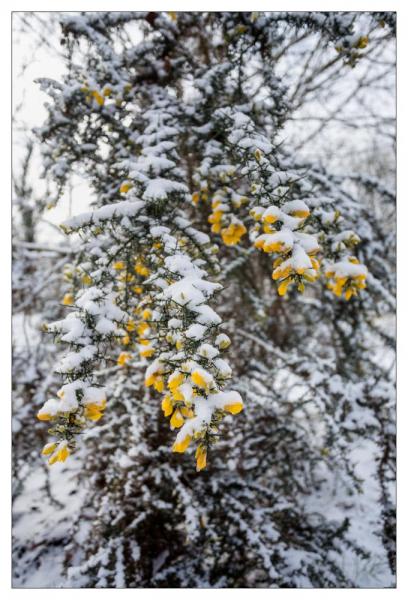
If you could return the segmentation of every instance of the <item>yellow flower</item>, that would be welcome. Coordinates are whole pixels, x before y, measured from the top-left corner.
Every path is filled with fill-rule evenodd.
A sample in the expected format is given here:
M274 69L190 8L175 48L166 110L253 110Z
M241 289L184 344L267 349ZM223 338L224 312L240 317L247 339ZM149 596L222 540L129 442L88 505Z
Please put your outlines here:
M147 277L150 273L149 269L145 266L139 261L137 261L135 266L134 268L136 273L137 273L143 277Z
M118 261L114 263L113 264L113 268L118 271L121 270L125 269L126 267L125 263L122 261Z
M143 292L143 288L140 286L135 286L133 289L134 293L138 294L139 295Z
M192 202L196 205L197 205L200 199L200 193L196 191L192 195Z
M54 416L47 413L43 413L39 412L38 414L37 412L37 418L42 421L47 421L52 419L53 417Z
M64 446L52 455L48 462L49 462L50 466L56 462L63 462L67 459L70 454L70 452L68 448L64 444Z
M136 325L134 321L132 319L130 320L129 320L125 326L126 330L130 332L135 330L136 329Z
M85 285L90 285L92 283L92 279L88 274L84 274L82 277L82 283Z
M292 270L292 268L289 264L287 267L283 269L281 268L277 268L273 271L272 275L272 279L275 280L285 278L289 276Z
M310 211L308 210L295 210L290 213L291 215L291 216L299 218L306 218L310 215Z
M277 241L275 242L264 242L263 246L262 247L263 251L267 253L276 252L281 252L285 250L286 246L284 242Z
M62 304L68 306L73 305L74 301L74 297L72 293L68 293L64 295L62 302Z
M356 44L356 48L363 49L367 47L368 43L368 36L361 36L358 40Z
M91 92L91 94L94 98L98 104L98 105L102 106L104 104L105 100L104 97L97 91L95 90Z
M146 348L139 351L140 356L143 357L147 358L152 356L154 354L155 350L153 347L148 347L150 348Z
M145 378L145 382L144 383L146 387L149 387L153 385L155 381L158 376L156 373L154 373Z
M311 275L311 274L305 272L303 276L306 281L311 282L315 282L319 275L316 273L315 275Z
M183 373L179 372L175 372L169 379L168 383L168 387L171 391L172 392L176 391L179 386L183 383L185 377Z
M119 193L127 193L131 188L132 190L133 185L129 182L123 182L120 187L119 191L121 192Z
M169 395L165 395L162 401L161 406L162 409L164 413L164 416L167 417L171 415L173 411L173 403L171 398Z
M280 296L284 296L287 292L287 290L289 286L292 282L290 278L289 277L283 281L279 286L278 289L278 293Z
M182 407L180 410L182 415L187 418L192 418L194 417L194 413L192 409L187 407Z
M173 452L175 452L184 453L185 451L188 447L192 440L191 436L187 435L181 442L176 442L174 443L172 448Z
M151 310L147 309L145 309L142 313L142 317L143 319L148 320L150 317L151 319L152 314Z
M228 348L231 344L231 340L226 335L222 335L218 342L218 347L223 350L224 349Z
M206 467L207 451L205 446L199 445L201 446L198 446L195 454L196 462L196 470L199 471L205 468Z
M191 378L193 383L199 387L203 389L208 389L208 383L200 371L196 370L192 372Z
M42 455L48 455L53 453L57 447L58 444L56 443L49 443L45 445L42 451Z
M87 418L94 421L98 421L102 416L103 418L103 410L102 406L94 403L90 403L92 404L87 404L85 407L84 414L85 418Z
M278 217L276 215L272 214L266 214L263 218L262 216L262 221L269 224L272 224L278 221Z
M270 224L266 223L264 224L263 225L263 232L266 233L272 233L276 231Z
M163 392L164 388L164 382L162 377L157 377L154 382L153 385L153 386L157 392L158 391L159 393Z
M234 245L239 242L241 237L245 234L247 230L245 226L241 223L231 223L228 227L221 230L222 239L226 245Z
M181 390L177 389L172 392L173 399L176 401L183 401L185 400L183 394L179 391Z
M149 328L149 327L148 323L144 322L140 322L137 327L137 332L139 336L142 336Z
M208 222L211 224L215 224L219 223L222 219L223 215L223 211L219 210L215 210L208 218Z
M343 286L345 285L347 281L347 277L336 276L335 278L338 284L338 285Z
M109 97L111 95L112 91L113 90L109 87L105 87L103 90L103 94L105 97Z
M131 359L132 355L128 352L121 352L117 360L117 364L122 367Z
M236 402L238 403L228 404L223 407L225 411L226 411L232 414L236 414L240 413L243 409L243 404L240 402Z
M176 409L173 414L170 420L170 425L172 429L181 427L184 423L184 419L179 409Z
M130 343L130 337L127 335L126 335L122 337L122 344L125 345L129 345Z

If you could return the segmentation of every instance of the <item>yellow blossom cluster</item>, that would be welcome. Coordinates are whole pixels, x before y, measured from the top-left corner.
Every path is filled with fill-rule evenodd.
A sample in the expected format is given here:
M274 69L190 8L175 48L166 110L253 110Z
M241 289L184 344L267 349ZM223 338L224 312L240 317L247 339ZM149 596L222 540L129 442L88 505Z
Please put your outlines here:
M243 404L239 395L233 392L221 395L216 381L213 375L194 361L186 360L175 370L169 369L159 361L153 363L152 368L148 369L145 384L148 387L152 386L158 392L163 394L161 406L165 417L169 417L170 429L183 429L178 435L173 445L173 452L184 453L193 440L199 443L196 453L196 465L198 471L206 467L207 448L206 439L209 433L216 433L217 427L213 424L209 427L202 424L199 416L212 408L216 411L215 422L221 419L224 413L237 414L243 410ZM224 337L219 344L225 343Z
M85 98L89 103L93 99L99 106L103 106L105 102L105 98L110 96L112 92L111 88L107 86L101 90L102 89L92 89L86 85L80 88L82 93L86 94Z
M82 400L79 401L75 389L72 389L72 385L68 384L60 389L57 393L58 399L51 399L47 401L37 414L37 418L42 421L46 421L54 423L54 428L49 430L49 432L59 438L60 441L46 444L41 453L46 456L51 455L48 462L51 465L57 462L65 462L74 447L73 435L79 433L86 425L87 420L95 422L102 418L106 407L106 398L103 391L90 387L83 391Z
M50 465L54 464L57 462L64 462L70 456L70 451L67 444L64 442L60 443L55 442L49 443L44 446L42 453L45 456L51 455L48 461Z
M170 429L178 431L172 452L184 453L193 441L197 443L196 458L196 467L199 471L206 466L209 446L217 439L219 423L227 413L236 414L242 410L244 404L238 392L222 392L223 388L231 376L231 369L220 353L230 345L229 337L216 331L220 318L205 304L199 290L202 285L205 290L209 285L199 278L206 273L196 266L189 257L179 251L175 257L171 254L165 261L165 280L159 275L161 293L143 295L135 310L134 328L142 358L153 359L146 371L145 385L162 395L161 406L165 417L169 419ZM182 244L167 234L166 242L169 248L185 248ZM196 320L199 314L206 315L206 324ZM211 288L218 288L219 284L211 284ZM200 304L195 308L196 297ZM161 242L156 239L155 248ZM193 278L195 284L190 287ZM162 264L158 259L156 264Z
M208 199L208 189L206 185L207 184L203 184L200 190L192 193L191 198L192 203L196 206L201 202L205 203Z
M360 264L356 257L348 257L347 259L332 265L326 269L326 276L329 280L326 286L338 297L343 297L348 301L353 296L357 296L359 291L366 288L367 270L365 266Z
M148 306L151 300L150 296L146 295L140 300L144 290L144 280L149 277L150 271L144 259L140 256L135 256L128 269L127 262L123 261L116 261L112 266L113 270L117 272L117 278L119 289L126 286L128 290L133 296L133 302L134 306L133 311L134 316L128 319L124 326L125 332L120 342L128 349L119 353L117 360L117 364L122 367L126 366L133 358L132 350L138 345L139 347L139 355L144 358L148 358L152 357L155 351L153 341L149 339L150 330L149 321L152 313ZM154 242L152 250L156 252L160 250L160 243Z
M300 292L305 291L305 282L314 282L319 276L320 263L314 256L319 250L319 245L315 237L302 231L306 220L310 215L310 211L307 205L302 201L297 200L284 203L281 207L272 205L267 208L261 207L251 208L250 215L255 221L253 231L256 235L254 242L255 247L267 253L275 253L280 254L273 263L272 279L278 282L278 294L282 296L286 294L290 285L295 284Z
M212 225L211 230L215 233L221 234L222 239L225 245L231 246L239 243L243 235L247 232L247 228L245 226L236 216L232 214L228 205L223 200L223 198L216 195L212 201L212 211L207 221Z
M86 82L80 87L80 91L85 95L86 102L90 103L94 101L98 107L104 106L106 99L114 95L115 95L115 103L118 107L122 104L123 98L132 88L131 83L125 83L118 86L114 86L107 84L101 87Z
M65 306L74 306L74 291L80 287L86 286L90 286L92 283L92 278L89 273L85 271L83 267L75 266L68 262L63 269L63 280L70 284L72 291L65 294L60 302Z

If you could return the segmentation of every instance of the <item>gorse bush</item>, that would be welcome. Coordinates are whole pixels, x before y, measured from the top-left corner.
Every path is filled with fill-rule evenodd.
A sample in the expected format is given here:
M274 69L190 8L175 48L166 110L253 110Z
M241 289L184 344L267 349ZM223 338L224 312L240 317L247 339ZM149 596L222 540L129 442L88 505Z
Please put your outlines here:
M272 278L278 282L278 295L285 295L292 284L302 293L306 282L315 282L321 267L315 255L322 252L329 289L348 300L366 285L367 270L350 251L360 238L352 231L345 228L333 198L324 196L288 151L274 142L279 130L267 102L251 102L251 80L272 42L271 30L279 31L280 21L273 15L161 15L152 12L147 15L108 17L107 26L114 30L134 19L151 25L143 42L116 55L109 37L95 26L105 16L74 17L63 25L70 45L83 36L89 45L86 65L73 63L65 83L41 82L54 100L48 121L40 133L45 144L46 163L62 191L68 170L78 164L90 175L99 207L62 225L65 232L81 232L84 258L77 263L83 285L64 296L64 304L74 304L75 311L48 328L72 347L56 369L67 379L56 399L49 399L38 414L38 419L56 421L51 431L58 441L46 445L42 453L51 455L49 462L65 461L75 446L75 438L89 420L97 421L106 407L106 391L95 383L92 373L96 366L116 359L122 368L131 363L137 351L142 358L153 359L146 371L145 385L163 394L162 407L172 429L180 428L172 450L183 453L194 439L198 471L205 467L208 448L218 438L219 424L226 412L239 413L244 406L239 393L223 390L233 374L229 365L221 356L230 339L220 329L222 322L209 303L221 284L209 281L204 266L217 273L221 270L211 236L193 227L194 213L190 206L211 205L211 233L220 234L225 246L244 245L243 235L257 248L274 256ZM343 40L338 47L365 48L367 37L353 35L351 17L328 17L329 34ZM200 21L213 33L202 49L195 36ZM184 57L188 47L195 48L195 65ZM143 52L149 64L135 60ZM298 17L297 26L305 26L305 17ZM125 347L115 358L115 348ZM273 81L264 81L266 91Z
M393 564L392 453L392 374L386 365L382 371L369 351L374 339L393 348L376 317L393 312L393 233L377 218L367 202L392 204L392 192L386 197L377 178L333 175L319 162L308 162L282 134L300 100L280 70L282 56L306 38L319 41L318 85L324 90L326 73L336 65L336 79L364 62L369 51L392 37L395 26L393 13L372 13L359 17L352 13L201 13L111 12L61 16L61 42L66 53L66 72L62 81L40 79L41 87L49 96L47 121L35 131L41 143L45 174L52 188L50 203L56 205L74 172L89 183L90 209L65 221L60 228L73 239L76 257L63 268L65 317L46 325L46 332L67 349L54 367L63 384L36 415L50 424L50 440L42 450L49 463L64 462L85 441L84 476L91 488L83 510L93 515L90 525L79 518L65 556L69 576L77 585L116 586L348 586L354 584L343 562L345 552L364 561L371 555L351 529L347 512L363 489L350 457L353 442L369 437L376 445L381 513L376 522L391 569ZM324 514L329 491L337 480L345 513L339 519ZM297 85L304 95L317 83L307 70L317 52L312 51ZM194 466L178 452L196 456Z

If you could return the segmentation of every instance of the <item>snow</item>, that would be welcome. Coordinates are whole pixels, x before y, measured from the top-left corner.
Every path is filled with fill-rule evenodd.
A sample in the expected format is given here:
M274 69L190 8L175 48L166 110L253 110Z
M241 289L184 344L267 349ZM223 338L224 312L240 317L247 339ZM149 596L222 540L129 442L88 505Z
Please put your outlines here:
M191 339L198 340L202 339L207 328L204 326L197 323L192 324L194 325L189 326L185 332L186 337Z
M168 194L175 192L184 193L188 193L188 188L183 184L173 181L166 179L161 178L157 178L149 181L145 190L143 194L143 198L147 200L157 200L166 199Z
M86 225L93 224L97 225L104 221L121 218L127 216L136 216L144 206L144 202L140 200L125 200L116 203L101 207L92 211L89 211L68 219L62 223L62 227L69 231L77 230Z

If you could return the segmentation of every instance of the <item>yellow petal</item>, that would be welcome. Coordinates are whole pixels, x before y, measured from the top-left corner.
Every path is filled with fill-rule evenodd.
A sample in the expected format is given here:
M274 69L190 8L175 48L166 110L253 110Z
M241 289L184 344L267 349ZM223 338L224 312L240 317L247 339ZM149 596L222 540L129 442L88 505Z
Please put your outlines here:
M239 402L238 403L228 404L224 406L224 410L231 413L232 414L236 414L240 413L243 409L243 404Z
M98 91L97 92L96 90L91 93L94 98L98 104L98 105L102 106L103 105L105 101L104 97L100 95Z
M118 261L113 264L113 268L116 270L121 270L125 269L126 266L124 262L122 261Z
M117 364L120 366L124 366L131 358L131 354L127 352L121 352L117 360Z
M311 211L305 210L296 210L290 213L294 217L301 218L305 218L309 216L310 212Z
M164 416L167 417L171 415L173 411L173 403L169 395L166 395L163 399L161 405L161 407L164 413Z
M287 278L279 285L278 289L278 293L280 296L284 296L287 292L287 290L291 282L291 278Z
M199 387L205 390L208 386L208 384L204 378L199 371L193 371L192 375L191 376L192 382Z
M171 377L168 382L168 387L172 392L174 391L183 383L184 379L184 374L179 372L179 373L175 372L176 374Z
M57 443L50 443L45 445L42 451L42 455L45 455L52 454L57 447Z
M37 412L37 418L42 421L47 421L52 419L53 417L53 416L47 413L43 413L39 412L38 414Z
M132 184L128 182L125 182L121 184L120 189L120 193L126 193L133 187Z
M198 447L195 454L196 460L196 470L199 471L205 468L206 467L207 451L205 447L203 446L198 446Z
M153 384L156 391L160 392L159 393L163 392L164 388L164 382L162 378L160 377L158 378L156 378L154 384Z
M187 418L192 418L194 417L194 413L192 409L187 407L183 407L180 409L183 416Z
M128 321L128 322L125 326L126 330L130 332L135 330L136 329L136 325L134 321L132 319Z
M180 442L176 442L174 443L172 448L173 452L184 453L190 444L192 440L192 436L188 435Z
M62 302L63 305L68 305L66 306L73 305L74 301L74 297L73 294L69 293L68 293L64 295Z
M173 428L177 428L181 427L184 423L184 419L179 409L175 410L170 420L170 426Z
M155 350L153 347L149 347L139 351L140 356L142 357L146 357L146 358L150 357L154 354Z

